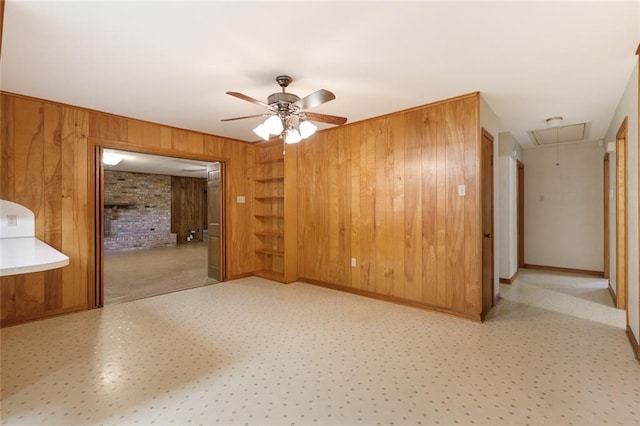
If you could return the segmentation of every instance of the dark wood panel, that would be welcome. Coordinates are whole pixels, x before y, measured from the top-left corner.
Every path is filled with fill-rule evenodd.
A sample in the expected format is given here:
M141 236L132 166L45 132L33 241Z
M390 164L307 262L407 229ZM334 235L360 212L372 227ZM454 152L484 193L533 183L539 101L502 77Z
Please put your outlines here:
M207 186L206 179L172 176L171 179L171 232L177 234L177 240L178 244L185 244L190 230L195 230L194 241L203 241L203 201L205 194L205 190Z

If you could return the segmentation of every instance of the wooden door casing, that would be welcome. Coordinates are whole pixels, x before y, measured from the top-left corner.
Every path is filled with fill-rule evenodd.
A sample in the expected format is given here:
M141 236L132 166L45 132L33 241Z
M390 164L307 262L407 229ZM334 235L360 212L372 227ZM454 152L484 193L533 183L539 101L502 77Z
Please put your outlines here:
M484 317L493 306L494 302L494 236L493 221L494 217L493 206L494 199L493 188L493 145L494 141L493 136L484 129L482 129L481 146L481 180L482 242L482 317Z

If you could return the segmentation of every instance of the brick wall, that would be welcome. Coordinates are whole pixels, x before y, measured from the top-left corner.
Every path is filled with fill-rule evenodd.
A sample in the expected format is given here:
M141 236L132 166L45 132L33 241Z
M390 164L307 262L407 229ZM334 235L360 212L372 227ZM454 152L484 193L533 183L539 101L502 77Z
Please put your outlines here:
M171 246L176 245L176 234L171 233L171 176L104 170L104 197L105 203L104 217L105 229L104 248L105 252L125 251L138 249Z

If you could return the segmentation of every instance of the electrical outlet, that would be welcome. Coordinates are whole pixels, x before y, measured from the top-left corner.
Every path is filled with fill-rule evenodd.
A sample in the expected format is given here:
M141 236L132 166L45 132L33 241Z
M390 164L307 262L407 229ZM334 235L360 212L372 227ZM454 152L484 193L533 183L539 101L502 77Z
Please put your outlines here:
M352 267L356 267L357 265L357 263L356 258L351 258L351 265Z
M8 226L13 227L17 227L17 215L7 215L8 225Z
M244 196L237 196L237 203L240 204L246 203L246 197Z
M466 187L463 183L462 185L458 185L458 195L461 196L465 196L466 194Z

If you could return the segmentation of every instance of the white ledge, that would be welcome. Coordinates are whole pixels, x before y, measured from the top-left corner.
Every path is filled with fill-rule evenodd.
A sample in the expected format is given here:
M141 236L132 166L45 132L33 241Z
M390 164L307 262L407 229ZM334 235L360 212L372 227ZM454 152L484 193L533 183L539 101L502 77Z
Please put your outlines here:
M5 276L36 272L63 267L69 264L69 257L38 239L34 237L18 237L14 238L0 238L0 276Z

